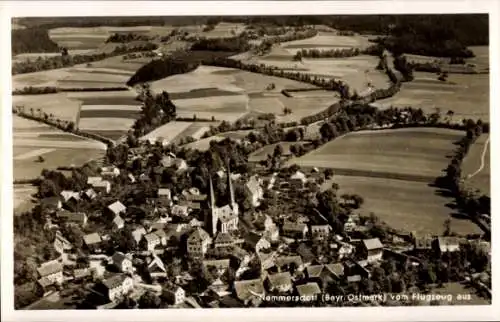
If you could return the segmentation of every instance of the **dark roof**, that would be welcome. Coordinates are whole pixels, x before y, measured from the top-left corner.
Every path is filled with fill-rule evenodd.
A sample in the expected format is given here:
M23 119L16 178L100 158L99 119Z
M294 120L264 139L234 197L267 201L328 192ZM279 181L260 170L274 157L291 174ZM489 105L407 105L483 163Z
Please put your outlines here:
M259 241L264 237L260 235L252 232L247 233L244 238L247 243L253 247L255 247Z
M121 274L117 274L103 281L103 285L107 287L109 289L113 289L121 285L126 278L128 276Z
M312 251L308 246L303 243L302 243L298 246L297 251L297 253L302 257L304 261L309 262L311 262L316 259L316 257Z
M278 273L271 275L268 276L269 283L274 287L280 286L283 285L287 285L292 283L292 278L289 272L281 272L283 273Z
M239 300L245 301L253 297L260 296L265 294L264 286L261 279L255 279L251 280L243 280L234 282L234 288L237 296Z

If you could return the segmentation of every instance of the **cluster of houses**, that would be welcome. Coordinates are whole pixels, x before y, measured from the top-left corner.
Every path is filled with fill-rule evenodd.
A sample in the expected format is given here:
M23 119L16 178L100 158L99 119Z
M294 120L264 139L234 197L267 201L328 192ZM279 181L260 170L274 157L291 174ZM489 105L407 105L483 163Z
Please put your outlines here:
M101 168L100 176L88 178L87 188L79 192L63 190L59 196L44 199L40 201L50 212L47 221L48 228L57 230L53 248L62 255L57 259L43 264L38 268L39 284L46 292L66 283L89 279L93 282L91 292L105 300L96 306L100 308L114 307L127 296L137 298L147 290L155 292L175 307L230 307L260 305L267 294L295 294L309 299L325 291L333 283L357 283L371 275L371 269L384 260L390 258L412 265L419 265L419 259L382 243L378 238L358 239L336 235L329 224L295 220L276 221L268 215L255 211L250 227L242 219L241 209L235 199L233 182L239 176L224 171L216 174L227 179L228 204L218 206L211 177L209 181L209 194L205 195L195 188L184 189L181 194L173 196L169 188L160 188L151 202L154 206L153 219L141 225L127 223L127 208L119 199L107 204L102 213L107 215L113 230L123 230L128 224L137 248L129 253L116 252L111 256L103 255L102 244L110 239L110 235L99 231L89 232L82 237L87 259L83 264L78 262L75 247L57 229L61 223L85 227L89 221L87 213L79 211L79 202L83 199L90 201L111 194L113 179L120 175L120 169L112 166ZM191 261L200 263L202 277L210 284L195 294L187 294L186 287L195 277L188 270L173 276L161 257L165 250L181 249ZM453 252L460 249L460 241L455 237L414 237L413 251ZM265 182L255 174L244 182L253 207L258 207L264 198L264 190L273 188L276 181L276 174ZM288 178L289 185L303 189L309 179L304 173L297 171ZM337 255L324 258L312 250L313 241L328 241L329 252ZM170 155L162 160L162 166L185 170L187 163ZM359 218L354 215L343 225L348 234L358 229ZM142 278L145 269L149 278L149 284ZM135 178L129 174L130 181L135 183Z

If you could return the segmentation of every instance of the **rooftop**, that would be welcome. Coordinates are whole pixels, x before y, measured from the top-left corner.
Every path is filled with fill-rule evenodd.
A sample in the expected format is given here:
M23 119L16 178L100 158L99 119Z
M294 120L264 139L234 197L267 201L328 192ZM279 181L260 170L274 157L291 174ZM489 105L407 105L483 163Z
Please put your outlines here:
M311 296L316 295L321 293L321 291L317 283L310 282L310 283L299 285L296 287L298 292L300 296Z
M371 250L380 249L384 247L378 238L373 238L371 239L367 239L363 240L363 244L367 250Z
M265 292L263 283L261 279L254 279L250 280L243 280L234 282L234 288L237 296L239 300L245 301L255 296L264 296Z
M42 264L41 266L37 268L37 270L41 277L44 277L52 274L57 273L63 270L63 267L61 263L57 260L53 260Z

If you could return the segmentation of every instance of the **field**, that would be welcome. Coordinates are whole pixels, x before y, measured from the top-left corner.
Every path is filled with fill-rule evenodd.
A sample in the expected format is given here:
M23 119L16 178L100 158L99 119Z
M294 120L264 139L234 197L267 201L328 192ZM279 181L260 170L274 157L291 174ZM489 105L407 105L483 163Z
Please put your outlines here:
M488 134L482 134L471 147L462 164L462 170L466 185L472 189L477 190L490 196L491 194L490 185L491 187L490 178L491 174L490 173L491 166L490 161L490 143Z
M449 109L454 112L452 120L457 122L461 122L463 118L481 119L486 121L489 120L489 74L450 74L446 83L437 80L437 75L431 73L415 72L415 80L402 85L400 92L390 98L378 101L374 105L383 108L387 108L391 106L401 107L410 106L417 108L422 108L425 113L434 113L439 108L443 118Z
M252 162L258 162L264 160L266 160L268 155L272 155L274 151L275 148L278 144L282 146L283 150L283 156L286 156L291 155L290 148L293 145L300 144L300 142L279 142L281 143L267 145L263 147L252 153L249 157L249 161Z
M14 179L29 179L38 177L43 169L53 169L59 166L67 166L73 164L78 165L88 161L90 158L97 158L103 155L106 147L103 143L86 139L67 133L57 130L46 125L14 116L13 119L13 148L14 170ZM43 162L38 162L37 160L40 155L46 160Z
M383 221L393 228L409 232L413 231L422 234L432 234L441 235L444 230L444 223L446 219L451 219L451 230L459 234L478 233L482 232L475 224L468 220L454 218L450 216L452 210L445 205L451 200L435 193L436 189L430 186L425 182L417 182L373 177L334 175L333 179L326 183L336 182L339 186L338 195L346 194L357 194L363 197L364 203L361 209L361 213L367 215L372 212Z
M416 129L409 129L366 131L351 133L330 142L304 156L290 161L299 165L306 166L328 167L345 170L362 172L389 173L394 175L415 177L421 180L436 178L449 162L446 156L451 154L454 148L453 142L457 141L463 136L462 132L453 130L424 128Z
M479 228L469 221L451 217L452 210L446 206L451 200L437 193L437 189L431 185L449 163L448 157L456 147L453 143L463 136L463 132L444 129L417 128L409 129L366 131L351 133L336 139L313 151L299 158L293 158L287 163L308 167L328 167L334 169L334 176L325 187L334 182L338 184L341 190L339 194L354 193L361 195L366 201L361 211L366 214L373 212L392 227L403 230L434 234L440 234L443 230L442 222L449 218L452 220L452 230L461 234L479 232Z
M33 201L32 195L36 193L37 189L35 186L27 184L16 184L13 188L13 208L16 213L21 213L29 210L36 204Z
M13 102L13 106L24 106L25 112L29 114L32 108L35 116L39 115L38 109L40 110L41 114L46 113L50 118L51 114L55 119L76 122L80 106L80 102L69 98L66 93L57 93L53 94L33 95L18 95L12 96Z
M202 37L211 38L225 38L234 37L239 35L246 29L246 25L241 23L233 23L221 22L216 25L214 29L207 32L199 32L195 34Z

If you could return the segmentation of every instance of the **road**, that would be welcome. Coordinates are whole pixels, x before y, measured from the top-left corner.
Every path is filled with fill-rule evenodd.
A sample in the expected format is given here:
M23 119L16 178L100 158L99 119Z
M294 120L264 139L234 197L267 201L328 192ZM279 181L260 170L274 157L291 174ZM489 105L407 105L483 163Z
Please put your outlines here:
M487 150L488 150L490 137L488 135L488 137L484 145L484 146L481 157L481 162L480 166L474 173L467 175L467 179L471 179L472 178L480 172L481 172L484 167L486 154Z

